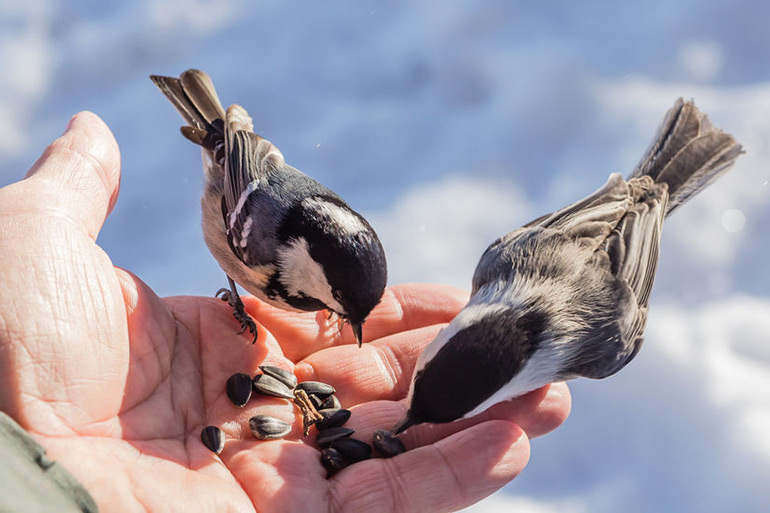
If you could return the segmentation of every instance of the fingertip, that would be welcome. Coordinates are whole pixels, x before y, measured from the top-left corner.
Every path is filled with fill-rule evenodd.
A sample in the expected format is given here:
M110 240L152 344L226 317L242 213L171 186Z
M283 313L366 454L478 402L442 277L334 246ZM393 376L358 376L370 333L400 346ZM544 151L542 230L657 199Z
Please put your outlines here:
M389 459L369 460L342 472L335 478L333 495L353 510L370 510L372 504L378 505L382 511L432 511L457 510L479 501L496 491L518 475L528 462L530 453L529 441L523 430L514 423L503 420L490 420L453 434L435 443L413 449Z
M100 164L96 170L100 175L105 189L110 197L109 201L108 214L113 208L118 196L120 180L120 152L118 144L111 130L101 117L90 111L80 111L71 117L63 134L72 133L76 134L80 145L90 139L90 144L82 149L92 155Z
M109 128L100 117L91 112L84 111L76 114L70 119L63 134L49 145L27 174L38 187L39 197L47 202L46 206L57 209L85 226L94 238L117 200L120 178L120 154L118 144Z
M523 429L515 423L505 420L490 420L461 431L451 436L436 442L435 446L441 450L447 458L459 462L467 462L467 467L463 470L469 479L475 479L479 474L491 480L488 485L499 484L498 488L518 475L528 463L530 454L529 438Z
M495 405L481 415L481 419L509 419L515 421L526 433L529 438L535 438L551 432L563 423L569 415L571 407L571 395L568 387L564 381L547 385L510 401L504 401Z
M571 393L568 386L565 382L558 382L550 385L545 400L541 403L540 414L543 420L541 425L542 431L537 433L529 434L529 436L539 436L547 433L555 429L566 421L571 411L572 402Z

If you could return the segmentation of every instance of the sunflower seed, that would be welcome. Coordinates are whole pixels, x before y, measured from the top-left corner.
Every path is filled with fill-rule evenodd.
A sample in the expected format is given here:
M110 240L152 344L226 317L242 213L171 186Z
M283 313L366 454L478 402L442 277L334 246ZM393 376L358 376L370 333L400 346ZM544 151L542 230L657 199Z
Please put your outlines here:
M201 439L203 443L208 449L217 454L220 454L224 447L225 441L225 437L223 431L216 426L211 425L205 427L201 432Z
M316 410L318 410L322 409L322 406L323 402L318 396L314 395L309 395L308 397L313 406Z
M335 388L328 384L316 381L306 381L298 384L295 388L303 390L309 394L318 396L321 400L325 399L336 392Z
M331 477L348 465L343 456L336 449L330 448L326 448L321 451L320 457L322 465L327 469L327 479Z
M287 386L290 390L295 388L298 382L296 377L293 373L278 367L270 366L259 366L260 370L265 374L277 379Z
M249 421L249 426L254 436L259 440L268 440L282 438L288 434L291 430L291 425L285 421L264 415L254 415Z
M405 452L406 449L402 441L397 437L393 435L390 431L384 430L375 430L373 438L373 445L384 458L389 458Z
M290 389L281 381L267 374L259 374L253 378L252 383L254 391L263 394L292 400L294 399L294 395Z
M371 457L372 449L367 443L353 438L340 438L331 442L330 446L338 451L349 464L365 460Z
M236 373L227 380L226 389L227 395L234 404L239 407L243 407L250 399L252 392L252 378L248 374L240 373Z
M338 439L350 437L355 431L351 429L342 427L335 427L327 429L318 432L316 438L316 442L318 446L323 447Z
M338 409L343 408L339 400L336 395L333 394L328 397L324 399L321 405L321 409Z
M342 409L322 409L317 411L323 418L315 423L318 430L325 430L330 428L339 427L345 424L349 419L351 415L350 410Z

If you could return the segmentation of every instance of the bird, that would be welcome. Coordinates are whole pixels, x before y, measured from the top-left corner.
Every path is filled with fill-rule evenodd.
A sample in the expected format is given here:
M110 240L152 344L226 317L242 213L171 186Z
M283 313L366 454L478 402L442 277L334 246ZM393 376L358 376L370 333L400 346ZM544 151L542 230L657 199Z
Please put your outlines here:
M229 303L241 328L239 334L249 330L255 343L258 335L256 324L246 310L235 283L263 301L288 311L313 311L326 310L351 326L356 341L361 348L363 337L362 327L368 315L381 300L387 281L387 265L384 249L375 231L366 219L332 191L307 175L287 164L280 150L266 139L255 133L252 118L242 106L234 104L224 110L210 77L202 71L190 68L178 77L151 75L150 79L171 102L188 125L181 127L181 135L201 147L205 180L201 201L203 235L208 248L227 276L228 287L217 290L216 296Z
M463 309L442 329L417 358L406 400L407 413L392 431L396 435L420 423L445 423L473 416L502 401L512 399L551 383L581 377L600 379L616 374L636 356L642 345L650 295L659 257L662 225L666 217L732 167L743 150L734 137L714 127L706 115L700 112L693 103L679 98L665 116L652 143L633 172L625 179L618 173L611 174L605 185L576 203L540 217L494 241L482 255L474 272L470 299Z

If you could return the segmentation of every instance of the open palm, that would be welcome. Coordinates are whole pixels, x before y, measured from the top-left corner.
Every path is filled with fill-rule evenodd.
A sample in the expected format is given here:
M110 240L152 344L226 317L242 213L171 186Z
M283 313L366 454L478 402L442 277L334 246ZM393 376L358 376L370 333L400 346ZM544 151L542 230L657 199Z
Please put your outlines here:
M298 414L287 400L254 397L243 409L233 405L224 393L226 379L235 372L256 373L258 365L275 365L294 371L300 380L317 379L333 384L343 405L354 412L347 426L357 429L354 437L370 442L373 430L391 427L401 418L413 366L420 351L465 303L466 293L434 284L391 287L364 327L364 349L357 348L348 327L341 331L322 314L295 314L275 309L253 298L244 298L247 309L259 324L259 339L253 346L242 336L228 306L214 298L190 297L159 298L133 274L115 267L94 240L117 196L120 162L117 145L108 128L94 114L82 113L73 118L65 134L46 149L25 180L0 189L0 408L10 414L81 480L105 511L429 511L457 509L483 498L516 476L529 457L528 438L550 431L562 422L569 411L569 394L565 385L553 385L492 409L477 418L441 426L418 426L402 438L411 450L392 459L374 459L352 465L327 481L312 435L303 439ZM282 441L257 442L248 430L248 419L258 411L294 423L293 432ZM200 442L200 430L209 423L222 427L228 440L222 455L213 455Z

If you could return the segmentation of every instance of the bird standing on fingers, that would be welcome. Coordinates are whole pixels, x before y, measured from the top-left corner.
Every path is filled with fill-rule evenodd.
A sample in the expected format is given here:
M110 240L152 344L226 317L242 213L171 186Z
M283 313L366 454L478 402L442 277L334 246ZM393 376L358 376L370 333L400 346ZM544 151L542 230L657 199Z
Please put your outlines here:
M202 200L204 238L211 252L228 277L229 288L221 289L216 294L230 304L243 332L247 330L257 339L256 324L246 311L236 288L236 282L263 301L287 310L312 311L327 309L351 325L356 340L361 346L363 322L382 297L387 279L387 269L384 251L377 235L369 223L333 192L308 176L287 164L278 148L253 132L252 118L240 105L231 105L225 113L208 74L191 68L178 78L152 75L151 79L174 105L188 124L180 129L186 138L202 147L205 176L205 185Z
M416 424L448 422L478 414L493 405L554 382L580 377L605 378L619 371L632 360L641 347L651 289L657 266L662 225L666 216L730 168L743 150L732 136L714 128L706 116L691 103L680 100L668 112L652 145L627 181L615 173L601 189L573 205L541 217L495 241L482 256L473 276L471 301L426 348L417 361L407 399L408 413L393 431L397 434Z

